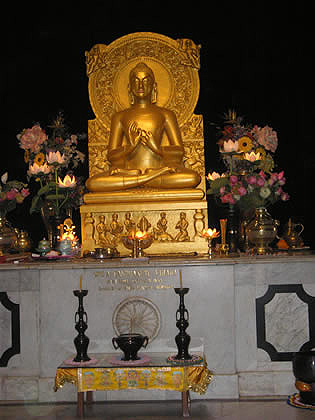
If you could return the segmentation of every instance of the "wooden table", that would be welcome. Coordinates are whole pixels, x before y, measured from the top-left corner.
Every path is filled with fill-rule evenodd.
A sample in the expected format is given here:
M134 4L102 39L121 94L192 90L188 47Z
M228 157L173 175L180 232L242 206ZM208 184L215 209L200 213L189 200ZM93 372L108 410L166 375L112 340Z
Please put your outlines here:
M200 354L193 355L195 360L173 363L168 361L169 353L139 353L142 357L140 361L136 362L121 362L121 353L103 353L101 354L88 354L92 361L85 363L72 364L73 356L64 362L57 368L55 382L55 392L67 382L75 385L77 389L77 404L78 416L84 417L84 403L88 404L92 404L93 400L93 391L98 391L132 389L144 389L151 390L155 389L166 390L173 390L181 392L182 410L182 414L185 418L190 416L190 396L189 391L193 391L201 394L206 392L208 386L212 379L212 375L208 368L204 355ZM86 400L83 399L86 392Z

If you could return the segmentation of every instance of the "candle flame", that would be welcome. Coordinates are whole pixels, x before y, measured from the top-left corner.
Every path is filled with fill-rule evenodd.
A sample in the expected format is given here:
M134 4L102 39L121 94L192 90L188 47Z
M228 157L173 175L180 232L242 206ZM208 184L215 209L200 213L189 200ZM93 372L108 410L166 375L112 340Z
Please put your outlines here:
M147 232L137 231L135 234L135 238L138 239L145 239L147 236Z
M209 228L206 230L207 229L203 229L202 234L202 236L208 238L212 238L210 239L216 238L220 236L220 232L215 230L217 229L215 228L213 229Z

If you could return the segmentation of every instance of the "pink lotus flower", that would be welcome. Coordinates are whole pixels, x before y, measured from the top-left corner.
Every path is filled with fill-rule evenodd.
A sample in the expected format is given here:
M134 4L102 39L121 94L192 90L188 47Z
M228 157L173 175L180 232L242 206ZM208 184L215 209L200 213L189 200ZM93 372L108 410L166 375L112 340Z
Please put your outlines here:
M76 180L75 176L66 175L62 181L60 177L58 177L58 183L59 187L64 188L74 188L76 185Z
M227 141L224 141L223 146L224 153L225 152L237 152L239 150L238 141L232 141L231 139Z
M208 180L213 181L216 179L223 177L224 177L224 174L220 175L220 174L214 171L213 170L212 174L209 173L207 177Z
M284 191L281 195L281 200L286 201L290 200L289 199L289 194L285 192Z
M46 155L46 159L49 164L57 163L60 164L64 163L65 159L65 156L63 155L58 151L56 152L51 151L47 154Z
M29 176L40 174L38 173L46 174L50 173L51 169L52 168L48 166L47 163L44 163L44 165L38 165L37 163L33 163L35 164L29 166L29 170L27 172Z
M48 137L47 136L45 132L40 126L41 125L36 124L31 128L29 128L25 130L20 134L16 137L20 140L20 147L25 150L30 150L31 152L38 153L40 149L40 145L46 141Z
M245 159L251 162L254 162L258 160L261 160L261 155L258 151L258 153L256 153L252 151L253 152L247 153L249 152L245 153Z

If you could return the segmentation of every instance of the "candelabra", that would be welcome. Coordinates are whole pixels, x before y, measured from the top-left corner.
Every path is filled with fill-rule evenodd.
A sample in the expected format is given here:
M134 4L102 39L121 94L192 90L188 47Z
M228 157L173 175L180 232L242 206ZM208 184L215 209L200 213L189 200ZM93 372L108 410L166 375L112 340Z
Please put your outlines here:
M193 358L188 352L189 345L190 341L190 336L186 332L187 327L188 329L189 323L189 315L188 311L185 307L184 302L184 295L189 292L189 288L174 288L176 294L178 294L180 298L180 302L179 307L176 312L176 325L180 332L175 336L175 341L178 348L178 354L173 358L176 360L189 360Z
M76 357L72 360L75 362L85 362L91 360L87 354L87 350L89 343L89 338L85 334L86 329L88 328L87 321L88 318L83 306L83 297L88 294L88 290L83 290L73 290L74 295L78 297L79 303L78 309L75 314L75 328L78 332L78 335L74 338L74 343L77 353Z

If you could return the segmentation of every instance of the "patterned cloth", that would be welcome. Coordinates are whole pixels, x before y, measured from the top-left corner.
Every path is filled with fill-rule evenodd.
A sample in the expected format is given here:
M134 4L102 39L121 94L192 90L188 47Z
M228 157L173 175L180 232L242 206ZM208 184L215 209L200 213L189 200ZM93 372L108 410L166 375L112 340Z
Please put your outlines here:
M105 390L138 389L152 389L173 390L181 392L189 390L202 394L206 392L207 388L213 377L207 366L207 362L203 359L203 363L196 366L171 366L165 362L165 366L153 367L152 366L138 367L133 366L127 367L88 367L67 368L61 367L57 369L55 381L55 391L62 387L66 382L76 384L78 392Z

